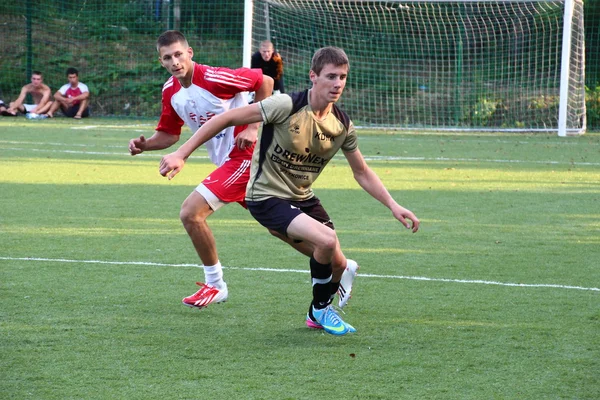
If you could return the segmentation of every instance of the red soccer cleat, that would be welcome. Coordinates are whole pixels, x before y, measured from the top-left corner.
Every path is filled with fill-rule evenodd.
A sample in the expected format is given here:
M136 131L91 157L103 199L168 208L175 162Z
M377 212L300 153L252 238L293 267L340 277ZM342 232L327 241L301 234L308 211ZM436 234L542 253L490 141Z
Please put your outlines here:
M182 303L187 306L202 309L213 303L218 303L225 302L228 297L228 290L226 284L224 288L219 289L211 285L199 282L196 282L197 285L201 287L196 293L190 296L183 298Z

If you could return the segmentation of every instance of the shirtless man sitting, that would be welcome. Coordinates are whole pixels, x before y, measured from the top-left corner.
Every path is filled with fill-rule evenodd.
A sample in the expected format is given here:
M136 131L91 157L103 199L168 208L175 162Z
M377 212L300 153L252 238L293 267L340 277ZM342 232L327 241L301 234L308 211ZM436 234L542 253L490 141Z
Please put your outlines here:
M31 82L23 87L18 98L14 101L10 103L8 109L4 109L0 111L0 114L6 116L15 116L19 113L30 113L41 114L45 113L50 109L52 102L50 101L51 95L51 91L50 87L43 83L43 77L41 72L37 71L33 71L31 78ZM34 104L24 104L27 94L31 94Z

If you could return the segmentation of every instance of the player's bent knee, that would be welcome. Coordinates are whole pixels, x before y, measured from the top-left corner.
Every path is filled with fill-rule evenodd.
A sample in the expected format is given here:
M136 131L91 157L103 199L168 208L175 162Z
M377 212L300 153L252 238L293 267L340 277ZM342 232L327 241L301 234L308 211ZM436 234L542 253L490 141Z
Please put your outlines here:
M206 219L207 215L193 208L181 206L183 207L180 210L180 219L184 225L188 224L192 224L203 223Z
M195 192L193 192L183 203L180 210L180 220L185 224L194 224L206 222L207 217L213 213L212 209L202 196Z
M335 231L331 230L328 232L323 237L316 246L320 247L329 251L333 251L336 249L338 241Z

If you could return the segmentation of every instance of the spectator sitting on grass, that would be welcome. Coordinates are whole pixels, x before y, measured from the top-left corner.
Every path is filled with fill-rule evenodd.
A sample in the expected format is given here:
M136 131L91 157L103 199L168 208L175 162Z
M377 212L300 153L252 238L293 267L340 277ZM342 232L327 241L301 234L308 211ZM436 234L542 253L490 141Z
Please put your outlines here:
M51 92L50 87L43 83L43 77L41 72L37 71L32 71L31 82L22 87L19 97L15 101L11 102L8 108L2 103L3 107L0 107L0 114L4 116L16 116L20 113L26 114L29 113L42 114L49 110L52 104L50 100ZM34 104L24 104L27 94L29 94L33 97Z
M52 118L59 107L65 116L68 117L78 119L89 116L89 110L88 106L89 102L89 90L87 86L79 81L78 70L72 67L67 69L66 74L69 82L61 87L54 95L55 101L47 114L48 117Z

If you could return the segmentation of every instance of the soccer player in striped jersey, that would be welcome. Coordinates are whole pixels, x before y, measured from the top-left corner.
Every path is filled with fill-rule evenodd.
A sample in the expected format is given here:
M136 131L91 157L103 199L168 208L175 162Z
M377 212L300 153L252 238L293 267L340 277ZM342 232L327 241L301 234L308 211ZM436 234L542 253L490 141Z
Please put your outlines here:
M180 139L182 125L186 125L194 132L210 119L228 110L247 105L244 92L255 91L257 99L261 100L272 94L273 81L270 77L264 76L261 70L244 68L233 69L203 65L193 61L194 52L181 32L171 30L162 33L156 41L160 64L172 75L165 83L162 90L162 112L154 134L149 139L142 136L129 140L129 151L132 156L146 151L166 149L176 143ZM221 207L230 202L237 202L245 207L244 197L249 175L252 153L260 124L254 124L224 128L206 144L209 158L218 167L206 177L185 200L181 207L180 218L204 266L205 283L198 282L200 289L193 295L183 299L183 303L191 307L203 308L210 304L227 301L228 293L217 251L214 236L207 222L207 218Z
M351 168L355 179L363 189L389 209L394 217L414 233L418 231L420 222L414 213L398 204L391 196L375 172L369 168L358 147L355 128L348 116L335 104L343 93L349 70L349 61L344 51L336 47L324 47L314 54L309 74L313 87L305 92L275 95L254 104L224 113L208 122L175 152L162 157L159 173L171 179L183 168L185 161L194 150L209 140L226 127L258 122L265 122L253 156L251 173L246 192L246 200L249 211L257 221L289 242L300 241L310 246L313 252L309 263L312 280L313 297L306 319L306 326L320 328L333 335L342 335L356 330L344 321L330 305L330 298L333 275L332 265L342 256L339 241L327 213L311 189L313 183L336 153L341 149Z

